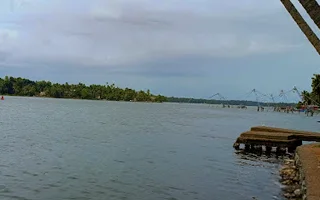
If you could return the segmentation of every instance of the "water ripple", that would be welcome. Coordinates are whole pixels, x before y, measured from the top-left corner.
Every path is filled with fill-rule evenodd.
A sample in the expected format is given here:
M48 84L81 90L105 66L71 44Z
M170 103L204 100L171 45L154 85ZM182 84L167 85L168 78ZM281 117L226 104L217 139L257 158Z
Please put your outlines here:
M288 118L273 112L260 114L249 110L245 111L234 109L211 108L206 105L129 103L121 102L89 101L49 99L8 97L1 111L7 115L0 115L1 132L0 149L3 153L1 154L0 177L1 175L0 195L2 199L35 200L39 199L52 200L83 199L98 200L102 199L155 200L165 199L172 200L186 200L229 199L246 200L255 197L259 199L282 199L280 186L276 184L278 180L278 167L280 158L273 156L258 156L241 152L234 152L232 145L240 133L252 126L262 124L315 131L319 128L308 118L293 115Z

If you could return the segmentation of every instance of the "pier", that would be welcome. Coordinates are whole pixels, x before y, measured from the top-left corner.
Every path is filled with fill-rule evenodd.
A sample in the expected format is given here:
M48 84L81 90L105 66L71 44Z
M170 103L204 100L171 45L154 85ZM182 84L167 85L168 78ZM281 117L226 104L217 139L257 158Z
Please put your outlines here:
M302 141L309 141L320 142L320 133L295 130L286 129L270 127L262 126L258 126L256 127L252 127L251 130L243 133L237 139L233 146L235 149L239 150L243 145L245 150L263 150L267 152L271 152L274 148L278 152L283 151L291 153L299 146L302 145Z

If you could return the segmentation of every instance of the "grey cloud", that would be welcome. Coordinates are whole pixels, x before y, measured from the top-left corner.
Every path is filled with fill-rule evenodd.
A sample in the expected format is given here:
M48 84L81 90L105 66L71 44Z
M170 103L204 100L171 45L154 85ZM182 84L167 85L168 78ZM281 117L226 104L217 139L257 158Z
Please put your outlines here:
M5 62L10 55L8 52L6 52L0 51L0 62Z
M179 57L186 55L204 55L208 57L240 57L254 54L277 53L301 47L305 42L302 38L301 34L287 17L285 12L275 12L270 15L253 13L242 13L238 16L229 17L230 13L215 15L202 14L182 11L150 10L122 2L120 7L111 12L109 7L103 7L99 9L94 9L89 12L82 12L74 13L60 12L55 8L46 14L29 13L15 20L18 38L11 38L14 44L20 44L6 49L7 53L15 52L10 62L38 61L42 63L60 62L75 65L80 65L94 67L115 67L132 66L162 58Z

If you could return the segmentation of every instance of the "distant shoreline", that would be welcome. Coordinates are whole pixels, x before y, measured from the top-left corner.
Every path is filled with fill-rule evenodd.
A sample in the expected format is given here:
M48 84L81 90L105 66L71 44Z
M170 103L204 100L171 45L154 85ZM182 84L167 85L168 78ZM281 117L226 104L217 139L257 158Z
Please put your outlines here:
M225 100L188 98L168 97L161 95L155 95L150 92L150 90L144 91L142 90L138 91L128 88L118 88L115 84L97 85L94 84L90 85L86 85L82 83L75 84L63 83L65 84L53 83L49 81L34 81L19 77L18 78L6 76L4 79L0 78L0 94L3 95L27 97L57 98L68 99L76 99L99 100L115 101L138 102L149 102L160 103L164 102L181 103L213 104L220 104L237 106L260 106L264 107L277 106L279 107L284 106L297 106L293 103L279 103L263 102L240 100Z
M137 91L133 89L127 88L122 88L118 87L114 84L98 85L94 84L90 85L86 85L82 83L74 84L70 84L67 82L63 84L56 83L52 83L49 81L34 81L27 79L19 77L11 77L7 76L3 78L5 79L0 78L0 94L3 95L29 97L57 98L66 99L76 99L99 100L119 101L138 102L159 102L159 103L167 101L167 97L161 95L157 95L151 94L150 90L145 91L141 90Z
M260 106L267 107L271 106L271 107L276 106L283 107L281 106L287 107L285 106L290 106L294 107L298 104L292 103L287 103L281 102L277 103L265 102L249 101L245 100L225 100L205 99L189 98L181 97L167 97L167 101L169 102L182 103L203 104L214 104L212 105L218 104L222 104L236 106L240 105L247 106Z
M253 106L257 106L257 102L252 101L232 100L228 101L210 100L209 99L210 103L206 102L200 103L202 102L192 102L176 101L172 101L169 99L173 97L169 97L167 101L163 102L147 101L130 101L118 100L98 99L91 99L71 98L61 98L42 96L31 96L11 95L6 95L8 94L2 96L7 97L16 97L35 98L40 98L55 99L59 99L78 100L85 100L100 101L119 102L123 102L142 103L168 103L187 104L196 104L215 105L219 105L223 104L232 106L236 106L243 105L253 107ZM282 106L295 106L296 104L291 103L285 104L287 103L275 103L277 104L271 103L270 104L264 103L260 103L260 105L265 107ZM241 102L240 104L236 104L233 102ZM176 98L179 99L185 99L183 98ZM197 100L201 100L199 99L194 99Z
M12 97L29 98L37 98L42 99L40 98L47 99L53 99L70 100L76 100L93 101L98 101L115 102L122 102L139 103L163 103L165 102L160 102L144 101L146 102L142 101L125 101L121 100L117 101L112 100L100 99L87 99L71 98L57 98L53 97L39 96L28 96L12 95L1 95L5 97L4 98L6 101L6 97ZM174 103L172 102L166 102L169 103Z

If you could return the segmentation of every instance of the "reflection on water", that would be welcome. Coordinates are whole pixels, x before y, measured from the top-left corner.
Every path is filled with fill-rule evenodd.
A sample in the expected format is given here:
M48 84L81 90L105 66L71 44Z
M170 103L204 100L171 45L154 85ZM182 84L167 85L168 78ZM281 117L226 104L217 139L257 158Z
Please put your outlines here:
M246 200L254 197L258 199L282 199L280 186L278 182L278 170L280 161L277 157L257 156L250 154L238 154L231 146L240 133L253 126L262 124L281 127L312 130L317 128L311 118L307 118L302 115L288 115L281 113L258 113L253 110L244 110L211 108L205 105L167 104L157 104L90 101L8 97L0 106L3 113L0 117L1 130L0 151L0 174L1 178L0 189L1 199L38 200L75 199L80 200L121 199L146 200L169 199L186 200L229 199Z

